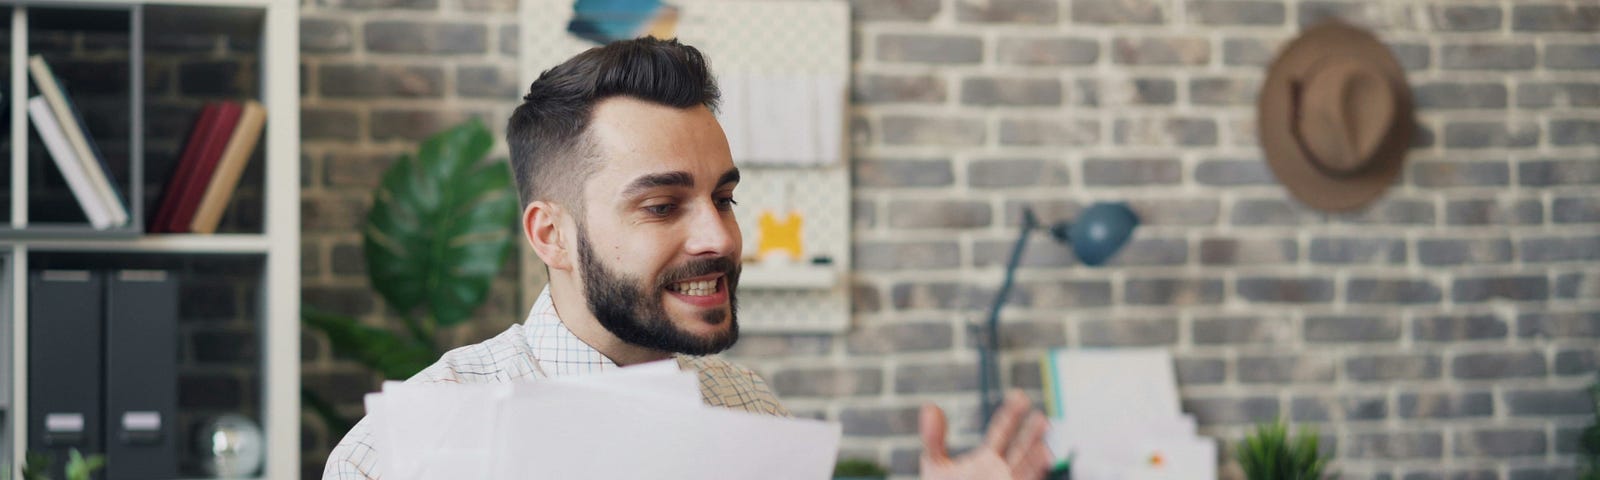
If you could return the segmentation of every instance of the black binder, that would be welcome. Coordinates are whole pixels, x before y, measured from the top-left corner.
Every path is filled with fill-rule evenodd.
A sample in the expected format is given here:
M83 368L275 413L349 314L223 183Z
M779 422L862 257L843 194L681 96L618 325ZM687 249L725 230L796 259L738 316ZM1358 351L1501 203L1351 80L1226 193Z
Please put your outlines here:
M105 352L106 356L105 397L105 449L107 461L104 477L109 480L177 478L177 446L176 423L178 350L176 281L165 271L124 270L106 273Z
M54 478L63 478L69 450L75 448L86 455L102 452L102 371L103 367L101 281L100 276L88 271L45 270L30 274L28 333L28 449L32 452L46 453L54 459L51 471Z

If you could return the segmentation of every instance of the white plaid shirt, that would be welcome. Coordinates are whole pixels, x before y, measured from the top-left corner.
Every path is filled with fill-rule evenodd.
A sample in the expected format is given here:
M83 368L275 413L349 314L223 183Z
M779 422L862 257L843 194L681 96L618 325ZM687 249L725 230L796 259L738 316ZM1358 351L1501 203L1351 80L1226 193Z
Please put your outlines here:
M444 354L439 361L406 381L422 383L498 383L587 374L619 368L616 364L580 340L559 320L547 287L539 296L524 324L511 326L508 330L483 342L458 348ZM695 357L679 355L677 359L681 368L698 372L703 399L707 404L757 413L785 416L789 415L763 380L753 372L715 356ZM376 466L380 448L372 432L369 419L362 419L330 453L323 475L323 479L352 480L379 479L383 475Z

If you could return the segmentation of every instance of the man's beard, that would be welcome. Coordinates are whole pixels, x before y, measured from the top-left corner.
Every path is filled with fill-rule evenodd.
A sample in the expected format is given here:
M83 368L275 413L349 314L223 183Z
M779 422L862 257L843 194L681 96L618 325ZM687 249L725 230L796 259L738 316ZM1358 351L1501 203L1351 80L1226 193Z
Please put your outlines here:
M588 241L586 227L579 225L578 232L579 259L589 309L603 327L625 342L645 348L691 355L707 355L724 351L735 343L738 337L735 291L740 269L739 264L728 257L699 260L663 272L654 284L622 274L614 273L603 265ZM663 303L666 287L681 280L722 272L728 296L728 311L718 309L705 312L703 321L713 325L728 322L728 329L703 338L678 327L673 322Z

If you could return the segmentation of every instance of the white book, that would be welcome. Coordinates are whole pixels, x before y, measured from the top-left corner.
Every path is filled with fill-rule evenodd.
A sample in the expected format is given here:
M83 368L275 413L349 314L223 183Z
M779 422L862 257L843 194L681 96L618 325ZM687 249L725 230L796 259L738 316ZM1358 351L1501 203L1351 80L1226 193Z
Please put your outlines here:
M83 166L87 178L99 197L103 199L113 225L122 225L128 222L128 213L118 199L98 158L88 142L84 130L72 110L64 91L60 86L48 65L40 55L32 55L29 61L30 71L43 97L48 101L62 133L77 156L78 163Z
M110 228L113 224L108 211L98 197L74 151L70 146L52 112L47 100L41 96L34 96L28 102L28 110L36 131L42 140L55 163L95 229L102 230Z

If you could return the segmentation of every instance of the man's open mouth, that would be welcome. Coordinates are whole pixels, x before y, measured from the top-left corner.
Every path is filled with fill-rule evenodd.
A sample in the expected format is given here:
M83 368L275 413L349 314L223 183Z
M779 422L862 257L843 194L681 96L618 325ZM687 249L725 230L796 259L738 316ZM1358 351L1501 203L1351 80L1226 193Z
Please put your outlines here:
M718 276L710 279L700 280L693 280L675 283L667 286L668 290L681 294L689 296L709 296L718 292L720 283L723 276Z

